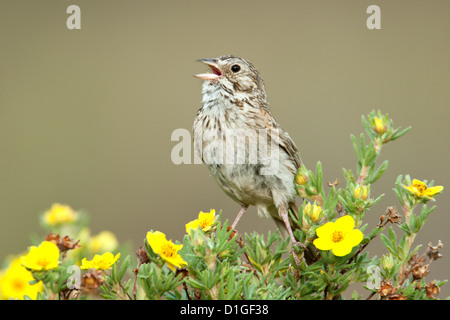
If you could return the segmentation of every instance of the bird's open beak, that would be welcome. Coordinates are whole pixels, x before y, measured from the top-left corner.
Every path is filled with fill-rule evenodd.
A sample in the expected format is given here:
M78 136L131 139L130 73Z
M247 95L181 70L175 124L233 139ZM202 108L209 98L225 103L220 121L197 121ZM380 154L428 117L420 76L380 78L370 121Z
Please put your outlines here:
M212 58L214 59L199 59L195 61L204 63L210 67L212 72L212 73L197 74L197 75L193 76L204 80L216 80L222 76L222 73L218 65L217 60L217 59Z

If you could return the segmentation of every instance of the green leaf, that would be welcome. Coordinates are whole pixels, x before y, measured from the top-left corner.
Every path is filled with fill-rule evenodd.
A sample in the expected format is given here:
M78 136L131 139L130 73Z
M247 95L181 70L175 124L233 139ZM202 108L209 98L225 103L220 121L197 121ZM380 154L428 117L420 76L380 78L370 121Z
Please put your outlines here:
M370 143L367 147L364 154L364 165L368 167L374 165L377 157L378 156L375 148L373 143Z
M129 255L123 260L118 276L119 283L123 278L130 264L131 259Z
M317 185L317 192L320 194L322 194L323 189L323 185L322 181L323 177L322 166L320 161L318 161L316 167Z
M378 168L373 174L371 174L368 180L369 183L372 183L378 180L383 174L386 170L388 166L388 160L385 160Z
M118 278L118 274L117 265L116 263L112 265L112 278L115 283L119 283L120 282Z
M365 162L364 160L366 153L365 141L365 137L363 133L361 133L360 136L360 146L359 151L360 149L362 159L361 163L364 164Z
M373 239L375 237L384 230L384 227L375 227L369 234L368 236L369 240Z
M391 226L388 231L389 237L389 241L392 246L395 246L397 242L397 237L395 232Z
M28 282L30 286L31 285L34 285L40 282L40 280L34 280L36 279L32 280Z
M343 169L343 174L345 178L349 183L354 183L355 185L356 181L355 183L355 178L351 170L346 170L344 167Z
M358 145L358 141L356 137L352 134L351 133L351 138L354 150L360 162L362 162L361 159L362 159L361 154L361 153L360 149Z
M369 123L366 119L364 115L362 117L362 121L363 125L366 130L366 132L372 140L375 138L375 135Z
M390 141L393 141L399 138L408 132L411 128L411 126L410 126L406 128L400 132L397 132L401 129L399 128L394 131L394 132L392 137L391 137Z
M408 260L406 258L408 254L409 249L409 245L407 241L406 240L406 235L404 234L400 240L399 242L398 249L398 256L400 260L404 261Z
M409 237L412 233L412 232L410 228L407 223L403 223L399 226Z
M309 176L311 183L312 186L317 186L317 179L314 173L310 170L309 171Z
M369 205L372 206L378 202L378 201L384 197L384 194L381 194L380 196L373 200L371 204Z
M402 194L397 188L393 188L393 190L396 195L399 202L403 207L404 203L404 202Z
M412 213L410 216L410 219L409 224L411 229L413 233L418 233L420 229L420 220L416 215Z
M381 234L380 237L381 240L384 245L394 256L398 256L398 254L396 246L391 246L390 242L388 237L383 234Z

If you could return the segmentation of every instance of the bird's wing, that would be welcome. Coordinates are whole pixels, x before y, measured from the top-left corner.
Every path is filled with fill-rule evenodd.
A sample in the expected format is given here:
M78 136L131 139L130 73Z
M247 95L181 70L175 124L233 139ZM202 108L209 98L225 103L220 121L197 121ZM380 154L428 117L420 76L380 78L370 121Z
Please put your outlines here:
M301 161L298 148L296 146L292 139L290 138L289 134L280 127L279 134L280 132L280 147L284 149L287 154L292 158L295 164L296 169L298 170L301 166Z
M297 171L301 166L301 160L298 149L294 142L290 137L288 133L283 129L275 119L268 108L260 108L263 115L264 121L267 127L278 131L278 138L276 142L282 150L284 150L294 162Z

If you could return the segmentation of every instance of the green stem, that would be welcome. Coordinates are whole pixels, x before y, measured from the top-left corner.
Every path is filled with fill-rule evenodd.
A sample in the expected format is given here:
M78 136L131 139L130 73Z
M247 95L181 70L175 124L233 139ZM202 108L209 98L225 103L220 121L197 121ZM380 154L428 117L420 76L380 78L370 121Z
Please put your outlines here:
M402 208L405 216L405 221L411 231L412 229L410 223L410 218L413 213L413 211L418 202L415 199L413 203L409 204L405 202ZM399 273L399 282L402 286L406 279L409 275L410 271L407 270L408 265L408 261L403 261L403 263L400 268ZM407 252L409 253L416 235L416 234L412 232L409 236L407 234L406 239L408 245Z

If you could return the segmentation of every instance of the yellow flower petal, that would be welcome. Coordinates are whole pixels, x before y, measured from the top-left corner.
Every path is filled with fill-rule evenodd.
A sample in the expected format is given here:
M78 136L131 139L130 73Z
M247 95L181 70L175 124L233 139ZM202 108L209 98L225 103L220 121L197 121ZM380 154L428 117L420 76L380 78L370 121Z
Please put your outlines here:
M191 229L196 229L199 227L205 232L210 230L212 226L216 219L215 215L215 211L213 208L210 212L206 212L206 213L201 211L198 216L198 219L191 221L187 224L186 225L186 231L189 235Z
M436 186L434 187L428 187L425 193L426 195L430 197L439 193L443 191L444 187L442 186Z
M334 245L332 249L331 249L333 254L340 257L344 256L350 253L353 247L346 244L347 243L342 242Z
M93 259L89 262L85 257L82 261L81 269L93 269L106 270L112 267L113 264L119 259L120 255L120 253L118 253L115 257L111 252L107 252L101 255L95 255Z
M85 270L93 268L93 266L92 261L89 261L85 258L83 258L82 261L82 263L80 267L81 269Z
M166 238L165 234L159 231L154 231L156 232L148 232L146 237L149 244L153 251L158 255L161 251L163 244L167 241Z
M352 230L355 226L355 222L353 218L349 215L344 215L344 216L336 220L335 224L335 228L341 230L345 232L346 231Z
M177 252L182 249L183 245L182 244L178 245L174 244L172 241L168 241L164 233L157 231L153 232L147 232L147 241L154 252L167 262L167 265L173 270L175 270L175 266L178 267L182 267L186 265L186 263Z
M327 222L326 224L316 229L316 233L319 238L325 237L334 230L334 223L332 222Z
M333 247L334 243L332 242L330 237L322 237L314 240L313 243L316 247L317 249L325 251L327 250L331 250Z
M186 224L186 230L187 234L190 234L191 229L196 229L198 228L200 224L198 219L191 221L190 222Z
M202 230L206 232L206 231L210 230L210 229L212 225L215 221L215 211L213 208L211 211L206 213L204 212L200 212L198 218L200 226L202 229Z
M43 291L43 286L42 281L32 285L31 286L29 282L34 280L32 273L22 266L19 258L12 261L8 267L9 268L5 271L0 272L0 299L16 299L23 300L25 295L32 299L36 299L38 293Z
M363 240L364 236L362 232L358 229L354 229L350 231L345 235L345 242L349 245L353 247L358 245Z
M54 243L47 241L43 241L39 247L31 246L29 251L26 256L21 257L21 261L22 265L29 269L37 271L54 269L58 266L59 262L59 255L60 253L58 247Z
M413 194L415 194L417 192L417 188L412 185L410 186L402 185L405 189L409 191Z

